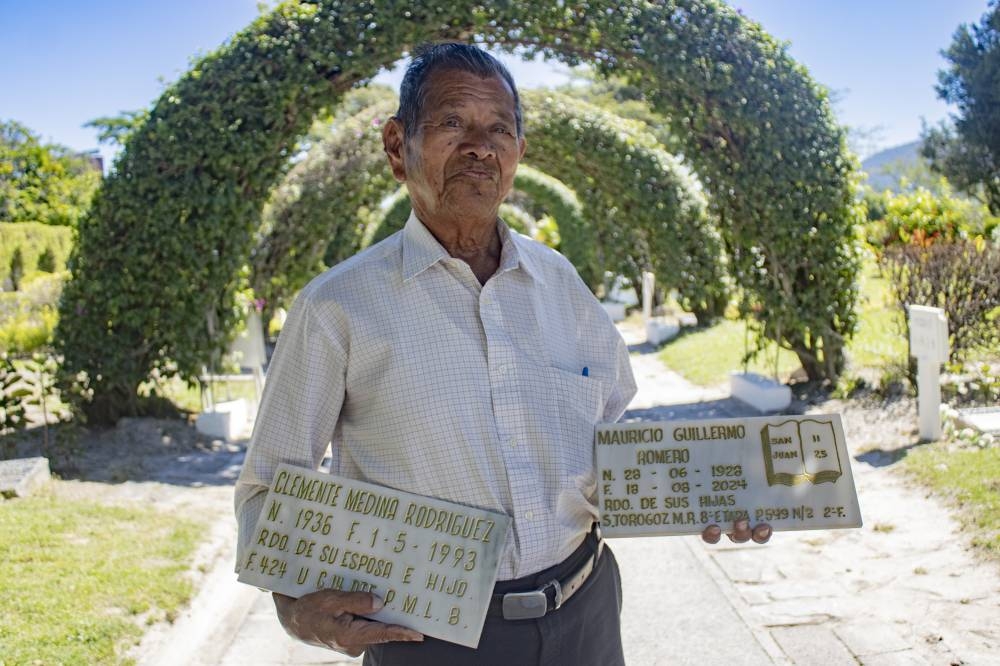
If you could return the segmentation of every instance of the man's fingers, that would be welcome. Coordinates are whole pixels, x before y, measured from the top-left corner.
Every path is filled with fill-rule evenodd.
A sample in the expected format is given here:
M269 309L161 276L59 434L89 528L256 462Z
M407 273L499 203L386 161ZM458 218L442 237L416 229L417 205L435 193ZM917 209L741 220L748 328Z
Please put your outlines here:
M346 613L362 615L375 613L383 607L383 601L373 594L366 592L346 592L335 590L321 590L304 596L301 600L314 599L318 610L329 612L334 618Z
M773 531L770 525L765 522L754 527L752 531L752 538L754 542L761 544L766 543L771 538Z
M739 519L733 523L733 530L726 535L733 543L744 543L751 540L760 544L766 543L771 538L773 530L769 524L763 523L757 525L751 530L748 519ZM719 543L722 532L721 528L716 523L705 527L701 535L704 542L711 544Z
M751 531L749 527L749 521L745 519L739 519L733 523L733 531L728 536L731 541L735 543L744 543L750 540L751 536Z
M399 625L391 625L356 617L351 624L351 645L361 644L365 645L391 642L396 641L419 642L424 640L423 634Z
M718 543L721 537L722 531L720 526L716 524L712 524L705 528L702 533L702 538L706 543L713 544Z

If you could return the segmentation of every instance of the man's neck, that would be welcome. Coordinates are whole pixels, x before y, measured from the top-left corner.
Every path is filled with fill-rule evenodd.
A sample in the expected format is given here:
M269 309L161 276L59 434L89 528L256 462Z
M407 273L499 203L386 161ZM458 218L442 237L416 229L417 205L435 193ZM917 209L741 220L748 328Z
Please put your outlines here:
M495 273L499 266L502 247L495 217L491 220L480 220L473 223L458 224L450 223L438 223L420 218L425 226L451 256L466 261L481 284L483 284Z

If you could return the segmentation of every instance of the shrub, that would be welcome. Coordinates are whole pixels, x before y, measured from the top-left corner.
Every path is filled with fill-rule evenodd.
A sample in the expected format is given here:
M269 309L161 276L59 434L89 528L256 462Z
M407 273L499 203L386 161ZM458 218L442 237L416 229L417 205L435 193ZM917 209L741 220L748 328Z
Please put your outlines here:
M0 351L20 355L36 351L52 343L53 335L58 318L58 312L51 306L44 306L40 311L32 313L24 312L18 312L15 316L0 323Z
M25 282L31 281L32 275L45 269L39 267L39 262L47 249L52 255L53 267L50 273L66 270L66 261L73 243L73 230L64 226L54 226L37 223L0 223L0 285L10 276L11 259L16 248L21 250L24 270Z
M58 317L57 305L66 273L59 273L52 275L40 274L34 279L23 285L21 291L10 293L0 293L0 351L18 355L31 353L51 344Z
M947 316L951 342L951 360L958 361L969 356L971 352L985 349L1000 349L1000 246L979 239L975 241L935 242L928 245L908 244L893 245L885 249L883 264L887 267L897 302L904 310L908 304L924 305L942 308Z
M946 242L980 237L988 239L1000 232L1000 219L991 215L984 205L969 199L953 196L947 186L942 193L936 194L924 188L919 188L914 191L895 195L888 193L868 197L869 221L866 230L867 241L879 254L883 248L901 244L929 245L933 243Z

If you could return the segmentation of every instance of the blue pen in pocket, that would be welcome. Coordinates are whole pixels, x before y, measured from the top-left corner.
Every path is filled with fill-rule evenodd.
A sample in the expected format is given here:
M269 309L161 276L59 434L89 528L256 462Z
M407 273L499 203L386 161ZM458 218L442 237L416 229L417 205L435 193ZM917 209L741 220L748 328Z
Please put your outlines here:
M585 366L584 366L582 370L582 376L587 377L589 376L589 367Z

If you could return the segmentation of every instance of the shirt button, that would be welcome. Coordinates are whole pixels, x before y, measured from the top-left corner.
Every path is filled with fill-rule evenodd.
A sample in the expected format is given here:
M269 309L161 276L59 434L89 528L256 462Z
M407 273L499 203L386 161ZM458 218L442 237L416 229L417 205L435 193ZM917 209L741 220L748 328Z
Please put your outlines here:
M517 446L517 442L515 438L511 437L507 438L506 442L508 446L512 447L516 447Z
M497 371L501 376L505 376L508 374L510 369L508 365L502 365L498 366Z
M533 512L529 511L527 511L524 515L524 517L528 520L534 519L533 518Z

